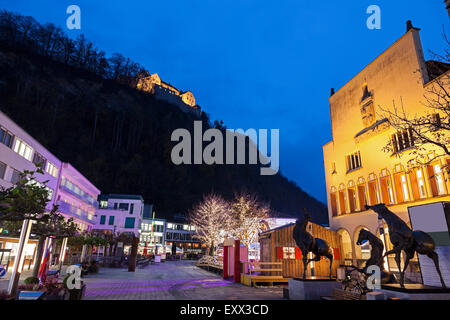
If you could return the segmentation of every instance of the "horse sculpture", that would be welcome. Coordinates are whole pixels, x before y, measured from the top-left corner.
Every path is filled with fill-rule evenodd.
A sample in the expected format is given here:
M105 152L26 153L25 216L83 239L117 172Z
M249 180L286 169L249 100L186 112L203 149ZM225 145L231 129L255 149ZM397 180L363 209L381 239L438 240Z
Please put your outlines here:
M330 263L330 271L329 276L331 280L332 274L332 269L333 255L330 247L327 242L322 239L318 238L314 238L306 229L307 225L311 218L309 214L305 213L303 217L297 221L293 231L293 237L297 245L300 249L302 253L303 265L304 269L303 274L303 279L305 279L307 266L311 261L320 261L321 256L324 256L329 259ZM308 253L311 252L316 256L313 258L308 260Z
M366 210L370 209L378 214L379 219L384 219L388 226L389 234L393 249L385 253L383 257L387 256L391 254L395 254L395 260L400 272L400 283L401 287L404 287L404 274L411 258L412 259L415 253L426 255L433 260L443 288L446 288L439 266L439 259L438 255L435 251L435 242L428 234L420 230L414 231L408 227L406 223L386 207L385 204L378 204L373 206L365 206ZM405 260L404 269L401 268L401 251L405 251Z
M363 241L368 241L371 247L371 253L370 257L366 262L362 269L356 268L358 271L367 275L367 268L372 265L376 265L380 268L381 274L381 284L393 283L397 282L393 273L385 271L383 263L383 254L384 246L382 241L376 236L369 231L362 228L359 233L356 245L362 245Z

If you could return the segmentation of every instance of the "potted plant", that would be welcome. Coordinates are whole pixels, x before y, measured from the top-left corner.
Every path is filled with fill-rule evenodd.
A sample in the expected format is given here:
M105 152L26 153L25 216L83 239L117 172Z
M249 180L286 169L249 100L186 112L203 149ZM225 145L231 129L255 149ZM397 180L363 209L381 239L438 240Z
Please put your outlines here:
M63 281L63 286L68 290L69 294L69 300L82 300L84 296L86 288L86 286L83 281L79 281L81 282L81 286L80 289L75 289L77 288L71 289L69 289L67 285L68 278L70 277L70 274L67 274Z
M45 283L44 285L44 289L46 293L44 297L44 300L69 300L69 291L64 287L63 283L58 283L58 279L57 278L49 277Z

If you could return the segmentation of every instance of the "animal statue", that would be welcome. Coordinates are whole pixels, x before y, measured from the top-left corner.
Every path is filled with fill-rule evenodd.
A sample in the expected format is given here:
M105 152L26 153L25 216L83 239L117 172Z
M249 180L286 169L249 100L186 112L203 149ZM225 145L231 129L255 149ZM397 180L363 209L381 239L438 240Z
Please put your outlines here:
M381 274L381 284L396 283L397 281L393 273L385 271L383 263L383 254L384 246L382 241L376 236L369 231L362 228L359 233L356 245L362 245L363 241L368 241L371 247L371 253L370 257L366 262L362 269L356 268L358 271L367 275L367 268L372 265L376 265L380 268Z
M305 279L307 266L311 261L320 261L321 256L324 256L329 259L330 263L330 269L329 276L331 280L332 274L332 269L333 255L330 247L327 242L320 238L314 238L306 229L309 222L311 218L309 214L305 213L303 217L297 220L296 224L293 230L293 237L297 245L300 249L302 253L303 265L304 268L303 273L303 279ZM308 253L311 252L315 255L313 259L308 259Z
M414 231L401 219L387 208L383 203L372 206L365 205L366 210L370 209L377 213L379 219L384 219L388 226L389 234L393 249L385 253L383 257L387 256L391 254L395 254L395 260L400 272L400 283L401 287L404 287L404 275L410 260L414 257L415 251L419 254L426 255L433 260L437 272L440 278L441 284L443 288L446 288L439 266L439 257L435 250L435 243L431 236L421 230ZM401 251L405 252L405 261L403 271L401 267Z

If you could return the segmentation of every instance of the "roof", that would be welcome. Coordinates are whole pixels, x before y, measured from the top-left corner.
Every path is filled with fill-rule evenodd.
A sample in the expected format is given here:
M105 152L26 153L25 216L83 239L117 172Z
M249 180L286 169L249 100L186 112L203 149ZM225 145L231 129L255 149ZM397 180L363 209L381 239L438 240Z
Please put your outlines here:
M261 235L266 234L268 234L278 230L282 229L295 225L295 223L291 223L289 224L288 224L275 228L267 230L268 231L261 232Z
M381 124L385 122L388 122L388 119L386 118L384 118L377 121L373 124L370 126L363 129L356 134L355 137L356 138L367 132L371 130L373 130Z

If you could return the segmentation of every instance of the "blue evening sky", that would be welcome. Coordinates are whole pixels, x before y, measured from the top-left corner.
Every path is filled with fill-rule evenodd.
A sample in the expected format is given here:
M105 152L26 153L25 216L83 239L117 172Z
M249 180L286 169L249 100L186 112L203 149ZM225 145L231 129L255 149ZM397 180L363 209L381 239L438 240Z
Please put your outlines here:
M228 128L276 128L280 129L280 156L281 172L310 194L326 203L322 145L331 140L328 97L331 86L338 89L387 48L406 31L405 21L413 20L413 25L422 29L421 36L426 58L430 57L428 50L438 51L444 48L442 30L449 27L449 19L443 1L404 0L310 1L288 0L271 1L255 0L226 1L210 0L174 0L170 1L136 0L121 1L117 0L39 0L0 0L0 8L32 16L42 23L51 22L65 28L67 5L76 4L81 8L81 33L110 55L116 51L145 66L151 73L156 72L166 81L181 89L193 91L199 105L214 119L223 120ZM381 6L381 30L368 30L366 8L373 4ZM76 37L80 31L65 30L70 35Z

